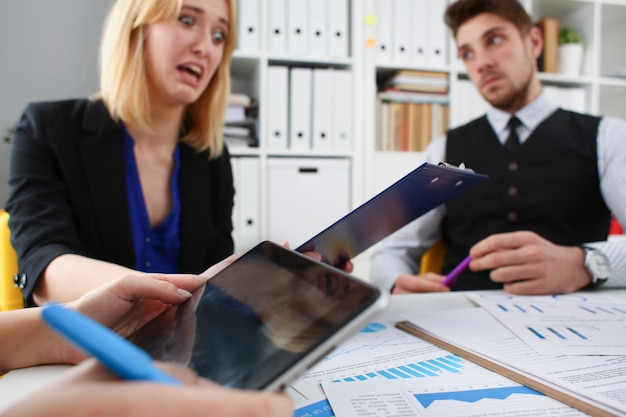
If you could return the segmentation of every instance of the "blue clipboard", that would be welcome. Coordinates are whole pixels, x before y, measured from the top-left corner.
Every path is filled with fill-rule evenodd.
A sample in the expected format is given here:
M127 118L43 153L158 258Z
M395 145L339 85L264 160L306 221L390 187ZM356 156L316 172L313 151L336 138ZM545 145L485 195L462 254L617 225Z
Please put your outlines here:
M438 165L424 163L408 174L295 249L300 252L313 251L320 253L324 262L337 266L354 257L397 230L476 184L488 178L488 176L442 163Z

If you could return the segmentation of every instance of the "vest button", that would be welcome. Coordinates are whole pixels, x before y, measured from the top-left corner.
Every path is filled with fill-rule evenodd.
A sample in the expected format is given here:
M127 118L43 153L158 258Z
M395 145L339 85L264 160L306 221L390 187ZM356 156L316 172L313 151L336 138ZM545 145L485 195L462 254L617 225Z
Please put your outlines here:
M508 195L512 197L516 196L518 193L518 188L514 186L510 186L507 191Z
M513 172L518 171L519 167L518 163L516 162L509 162L507 167L509 171Z
M512 211L507 214L507 218L509 221L509 222L513 223L518 221L518 215L516 212Z

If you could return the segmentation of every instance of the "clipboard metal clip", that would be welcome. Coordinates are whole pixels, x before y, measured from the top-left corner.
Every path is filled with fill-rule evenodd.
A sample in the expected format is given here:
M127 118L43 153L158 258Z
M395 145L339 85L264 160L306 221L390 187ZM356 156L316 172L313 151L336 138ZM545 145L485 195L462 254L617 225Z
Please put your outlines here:
M445 162L439 162L438 165L439 166L447 168L456 169L468 172L470 172L474 173L475 172L471 169L465 166L463 162L458 165L458 166Z

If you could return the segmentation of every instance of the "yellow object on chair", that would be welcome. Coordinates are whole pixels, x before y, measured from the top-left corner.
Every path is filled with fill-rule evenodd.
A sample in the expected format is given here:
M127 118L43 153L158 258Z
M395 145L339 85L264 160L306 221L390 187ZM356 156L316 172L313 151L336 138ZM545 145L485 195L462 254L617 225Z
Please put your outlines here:
M8 224L9 214L4 210L0 209L0 311L13 310L23 308L23 299L21 291L14 285L14 276L18 271L17 257L15 251L10 242L10 231Z
M445 253L446 255L446 249L442 241L438 240L422 257L420 263L420 275L424 274L428 272L432 272L440 274L444 263Z

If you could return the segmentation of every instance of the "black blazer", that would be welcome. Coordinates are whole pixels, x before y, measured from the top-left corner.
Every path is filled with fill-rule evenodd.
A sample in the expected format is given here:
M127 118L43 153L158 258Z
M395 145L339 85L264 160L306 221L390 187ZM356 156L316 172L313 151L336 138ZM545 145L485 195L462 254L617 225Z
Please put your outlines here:
M53 259L63 254L77 254L134 268L135 260L128 209L123 152L123 137L119 125L114 122L102 101L70 100L66 101L30 104L24 112L12 139L9 176L10 194L5 208L10 214L9 224L12 234L11 239L18 256L20 285L27 303L31 301L33 288L47 266ZM207 152L198 153L183 143L180 156L181 240L180 273L199 273L233 252L232 229L232 215L234 191L229 154L226 148L220 157L209 161Z

